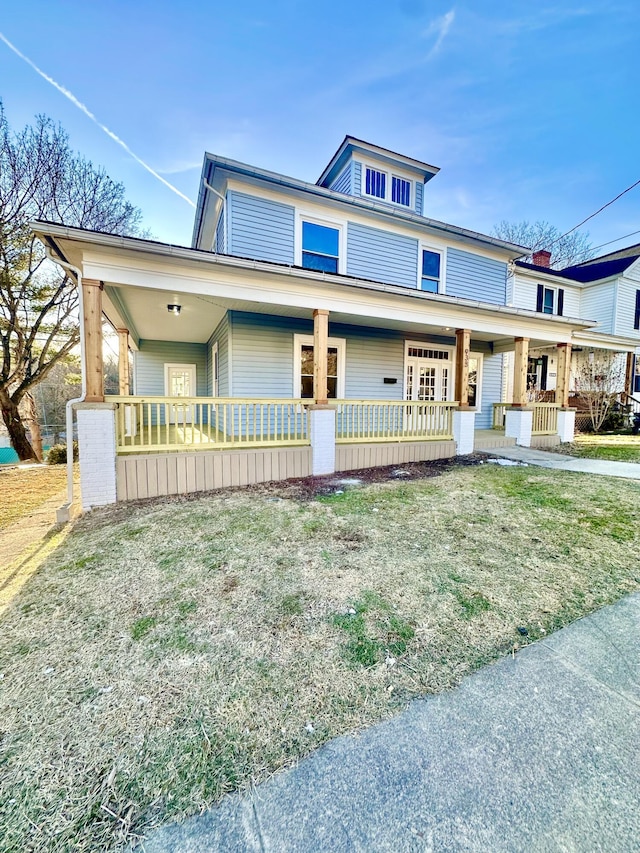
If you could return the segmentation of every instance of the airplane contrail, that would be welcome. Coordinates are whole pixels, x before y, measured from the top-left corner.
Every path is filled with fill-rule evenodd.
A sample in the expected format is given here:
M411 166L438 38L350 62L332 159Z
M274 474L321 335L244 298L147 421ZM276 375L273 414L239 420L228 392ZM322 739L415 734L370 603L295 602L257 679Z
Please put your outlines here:
M127 144L106 126L100 122L92 112L67 89L41 70L33 61L26 56L0 32L0 40L6 44L13 52L31 67L45 80L49 83L68 99L90 119L115 142L119 145L137 162L151 174L190 205L195 208L194 202L164 178L131 150Z

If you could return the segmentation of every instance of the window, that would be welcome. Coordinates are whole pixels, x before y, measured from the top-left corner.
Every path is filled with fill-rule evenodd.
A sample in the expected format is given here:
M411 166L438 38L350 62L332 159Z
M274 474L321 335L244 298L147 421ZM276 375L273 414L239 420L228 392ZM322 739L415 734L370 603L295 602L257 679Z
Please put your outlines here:
M303 220L302 225L302 264L304 268L332 273L338 273L340 233L338 229Z
M396 176L392 176L392 202L400 204L409 207L410 205L410 190L411 186L410 181L404 179Z
M219 397L219 357L218 342L215 342L212 347L211 352L212 380L212 393L213 397Z
M471 354L469 358L468 379L468 405L471 407L479 407L479 393L481 362L482 357Z
M562 317L564 305L564 289L549 287L539 284L537 291L537 298L536 309L538 312L552 315L556 314Z
M294 395L304 399L313 399L313 373L314 351L313 336L294 335L294 371ZM328 399L344 398L345 348L345 339L328 338L327 381Z
M365 174L365 193L375 197L385 199L386 195L386 173L374 169L370 167L366 167Z
M440 280L441 256L439 252L428 250L422 250L421 289L429 292L438 293L440 288Z
M635 306L634 323L634 329L639 330L640 328L640 290L636 290Z

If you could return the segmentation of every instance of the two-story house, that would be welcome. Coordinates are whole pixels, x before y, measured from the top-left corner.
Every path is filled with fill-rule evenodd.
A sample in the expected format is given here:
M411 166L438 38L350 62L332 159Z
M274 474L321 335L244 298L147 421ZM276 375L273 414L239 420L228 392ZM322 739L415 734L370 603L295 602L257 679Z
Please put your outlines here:
M567 296L562 311L514 298L510 267L527 249L429 217L428 187L438 168L347 136L315 184L209 154L205 154L191 248L97 233L40 222L33 226L54 259L77 276L83 311L84 402L77 407L84 507L118 500L470 453L483 442L500 406L506 429L502 438L494 432L489 440L525 444L566 440L573 435L573 412L567 409L572 344L576 335L589 334L594 322L580 319L581 305ZM104 314L120 334L121 395L104 400L99 318ZM556 362L556 403L530 403L526 392L530 350L545 350ZM508 406L503 395L505 363L510 369ZM127 351L133 350L133 395L130 391Z
M547 251L535 252L531 264L517 261L510 267L507 301L511 304L549 314L588 317L598 322L593 328L574 331L573 338L570 384L570 393L579 393L591 371L587 365L611 365L616 390L632 394L640 389L640 376L636 377L636 354L640 345L640 243L560 270L550 268L551 254ZM529 349L528 386L531 397L556 390L557 365L555 349L544 346ZM505 399L509 399L511 372L506 368Z

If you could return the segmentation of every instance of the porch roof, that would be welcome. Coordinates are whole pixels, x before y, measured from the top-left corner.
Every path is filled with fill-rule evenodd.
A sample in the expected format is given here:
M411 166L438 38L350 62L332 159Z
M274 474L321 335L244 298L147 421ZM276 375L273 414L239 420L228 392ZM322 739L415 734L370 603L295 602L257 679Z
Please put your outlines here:
M331 321L439 335L457 328L470 328L475 339L488 341L509 350L515 336L529 337L534 342L569 342L574 331L592 328L595 323L577 318L543 315L530 310L431 293L344 275L335 275L282 264L224 255L149 240L95 232L39 221L32 224L35 234L61 259L80 269L83 276L105 282L105 312L112 322L129 328L134 345L141 338L205 342L227 309L308 318L316 307L331 311ZM180 321L168 314L167 304L178 301L183 306Z

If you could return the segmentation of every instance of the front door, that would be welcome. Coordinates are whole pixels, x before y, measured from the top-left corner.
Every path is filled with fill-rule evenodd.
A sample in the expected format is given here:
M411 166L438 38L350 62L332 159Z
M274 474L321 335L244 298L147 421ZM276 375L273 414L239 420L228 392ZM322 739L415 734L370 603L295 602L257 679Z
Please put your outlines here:
M165 364L165 388L167 397L191 397L196 396L196 366L188 364ZM192 423L192 407L184 404L169 405L169 423L174 424Z
M406 400L426 403L450 400L450 395L452 379L451 365L447 359L432 359L408 356L406 362L406 381L405 386ZM407 416L412 430L428 432L440 429L442 416L440 407L414 405L407 408Z

